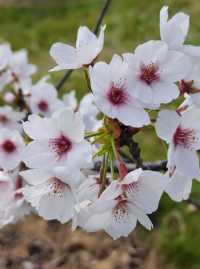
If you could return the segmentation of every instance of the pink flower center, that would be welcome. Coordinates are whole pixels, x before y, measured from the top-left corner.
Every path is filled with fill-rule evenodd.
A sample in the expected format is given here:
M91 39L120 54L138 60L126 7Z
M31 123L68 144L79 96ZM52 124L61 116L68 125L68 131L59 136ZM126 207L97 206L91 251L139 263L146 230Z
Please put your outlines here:
M182 129L181 126L178 126L173 136L173 142L175 146L181 146L185 148L190 148L193 144L195 142L195 138L194 131L190 129Z
M153 63L152 63L148 65L146 65L142 63L140 67L140 72L141 72L139 76L139 79L146 83L148 85L152 84L153 82L158 81L160 77L159 76L158 69L159 69L157 65Z
M50 187L52 190L54 194L60 194L62 193L64 188L66 184L59 179L55 177L54 177L50 179Z
M123 86L119 87L112 84L107 94L107 97L110 103L115 106L120 106L126 104L128 97L126 91L125 91Z
M50 148L60 157L64 156L63 155L68 153L72 148L72 143L66 136L62 135L59 136L61 137L50 139L49 142Z
M38 103L38 107L41 111L46 112L48 109L48 103L46 101L42 100Z
M116 221L119 222L126 216L128 215L127 200L124 198L120 196L116 198L117 202L117 203L113 210L113 214Z
M1 146L1 147L3 150L5 152L9 154L14 152L16 149L16 145L10 140L5 140Z
M132 193L138 190L139 186L139 182L137 181L138 182L133 182L129 184L124 184L122 185L122 189L123 191L128 193Z
M0 115L0 123L3 123L4 124L8 122L10 120L5 116L7 115Z

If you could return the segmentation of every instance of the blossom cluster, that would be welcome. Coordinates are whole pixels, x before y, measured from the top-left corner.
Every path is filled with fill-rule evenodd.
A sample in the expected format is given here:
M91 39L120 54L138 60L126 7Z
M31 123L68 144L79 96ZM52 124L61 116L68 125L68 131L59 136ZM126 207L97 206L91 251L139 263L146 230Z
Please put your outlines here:
M98 37L85 26L79 27L77 35L76 46L60 43L53 44L49 52L57 65L49 71L72 70L84 70L90 92L78 103L74 89L61 97L56 88L50 81L49 75L34 83L32 81L32 76L38 68L29 63L26 51L13 52L9 44L0 44L0 88L2 101L5 105L0 107L0 227L14 222L33 211L46 220L57 220L64 224L71 221L73 229L80 227L89 232L104 230L114 239L131 234L138 222L150 230L153 226L149 215L158 209L159 201L165 191L173 201L177 202L188 199L191 192L193 179L200 180L200 170L198 152L200 148L200 47L185 44L189 26L189 15L180 12L168 19L168 7L163 7L160 12L160 40L151 40L137 46L133 52L113 56L110 62L98 61L103 48L105 27L101 27ZM167 171L156 171L146 170L143 164L136 161L136 170L129 171L127 162L133 150L132 145L134 135L149 125L154 128L158 137L168 145L167 160ZM177 101L173 106L174 110L165 108L178 98L183 103L177 107Z

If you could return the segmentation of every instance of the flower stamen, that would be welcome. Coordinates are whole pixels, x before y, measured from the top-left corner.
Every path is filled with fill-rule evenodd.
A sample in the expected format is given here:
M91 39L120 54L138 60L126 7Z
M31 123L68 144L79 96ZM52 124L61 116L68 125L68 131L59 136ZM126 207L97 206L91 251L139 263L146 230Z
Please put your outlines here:
M159 80L159 75L158 71L159 69L157 65L153 63L152 63L148 65L146 65L142 63L140 66L140 72L141 72L139 76L139 79L146 83L147 85L151 85L154 82Z
M115 106L119 106L123 105L127 103L128 97L126 92L124 88L124 86L119 86L112 84L107 94L107 97L110 103Z
M178 126L173 136L173 142L175 147L177 146L181 146L185 148L190 148L193 144L195 141L195 135L193 130L189 129L184 129L180 127L182 126Z
M68 153L72 148L72 141L71 143L70 139L63 135L60 135L60 137L51 139L49 141L50 148L57 154L59 158Z

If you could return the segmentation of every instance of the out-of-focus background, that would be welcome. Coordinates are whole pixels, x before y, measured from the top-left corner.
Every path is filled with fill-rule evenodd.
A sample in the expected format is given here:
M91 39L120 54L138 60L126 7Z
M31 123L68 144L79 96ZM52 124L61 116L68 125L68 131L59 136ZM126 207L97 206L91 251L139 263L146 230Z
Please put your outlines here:
M139 226L128 238L114 241L102 232L92 235L79 230L72 233L70 226L62 225L56 222L46 222L35 216L31 216L14 225L9 225L0 231L0 269L8 268L15 269L53 269L58 268L65 269L132 269L136 268L151 269L200 269L200 213L191 206L184 202L179 204L173 202L165 195L162 199L158 212L151 217L156 227L152 232L148 232ZM104 0L0 0L0 42L10 42L14 51L23 48L28 49L31 62L38 65L39 71L34 78L35 81L48 73L53 64L49 54L49 49L52 43L59 41L74 44L75 42L77 28L81 25L86 25L92 28L102 7ZM159 39L159 10L165 4L169 5L171 15L180 10L191 14L191 26L187 43L200 44L200 5L199 0L173 0L169 1L153 0L113 0L104 22L107 26L105 34L105 47L101 56L101 60L110 60L113 54L132 51L135 46L150 39ZM137 139L142 142L142 153L144 160L156 160L165 158L166 150L156 138L152 128L146 128ZM65 86L62 93L76 88L78 99L86 92L86 85L81 71L75 71ZM200 188L196 182L193 186L193 197L200 197ZM59 72L52 74L52 82L56 82L62 77L63 73Z

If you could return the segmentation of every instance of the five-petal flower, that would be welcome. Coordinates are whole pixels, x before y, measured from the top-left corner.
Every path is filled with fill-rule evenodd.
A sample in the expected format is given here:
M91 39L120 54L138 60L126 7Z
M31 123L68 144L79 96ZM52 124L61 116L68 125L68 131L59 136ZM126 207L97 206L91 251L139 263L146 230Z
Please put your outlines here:
M61 109L53 114L52 118L42 118L36 115L29 116L28 121L23 123L24 131L33 141L29 143L26 147L24 151L24 161L28 167L33 168L41 168L48 167L52 165L57 166L65 166L69 169L77 169L78 167L82 168L90 162L92 153L91 146L84 138L84 126L81 115L78 113L74 113L68 109Z
M119 55L114 55L109 65L104 62L99 62L92 67L90 67L90 80L95 102L98 108L106 115L111 118L116 118L125 125L129 125L135 127L141 127L144 125L148 125L150 122L148 114L143 108L141 103L137 99L133 97L132 92L128 90L127 79L126 73L127 75L128 66Z
M102 27L98 38L94 33L93 33L85 26L81 26L78 30L76 44L76 48L73 47L69 45L61 43L57 43L53 44L50 50L50 54L57 64L57 66L50 70L53 71L57 71L67 69L77 69L81 68L85 66L88 66L93 63L93 62L97 57L101 51L103 47L104 41L104 33L105 27Z
M169 144L168 155L168 168L171 176L176 170L182 174L186 176L194 178L199 176L200 171L199 166L199 161L198 156L196 151L200 148L200 124L199 126L200 118L200 110L198 109L192 108L183 113L183 115L180 115L174 111L164 110L159 113L157 121L155 126L157 134L160 138L164 140Z
M129 53L122 55L127 63L128 63L127 80L128 89L130 94L144 103L144 107L149 107L149 104L158 106L163 103L168 103L175 99L179 96L179 90L175 82L176 82L184 78L190 70L191 66L190 59L182 53L177 51L169 51L167 44L162 41L150 41L138 46L135 50L134 54Z

